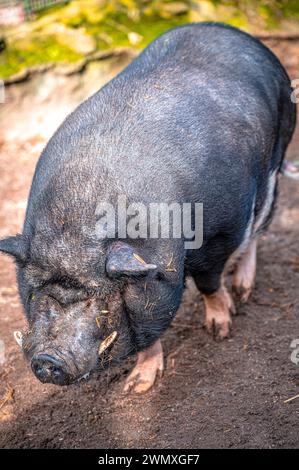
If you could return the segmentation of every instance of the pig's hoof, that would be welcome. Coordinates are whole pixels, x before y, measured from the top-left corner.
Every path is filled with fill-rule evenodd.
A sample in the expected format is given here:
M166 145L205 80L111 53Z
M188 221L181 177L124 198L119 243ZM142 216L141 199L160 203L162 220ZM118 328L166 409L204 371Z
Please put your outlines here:
M141 367L136 365L135 367L127 379L125 384L124 391L126 392L133 391L134 393L141 394L146 393L154 384L157 377L162 377L163 372L161 369L149 371Z
M237 269L234 275L232 283L232 289L235 296L241 303L246 303L250 297L254 286L254 273L249 272L245 269L243 265L240 265Z
M210 314L206 319L204 325L209 334L210 334L216 339L223 339L229 337L231 329L232 322L229 313L223 312L215 312L214 314Z
M249 299L252 293L253 287L244 285L240 284L242 285L232 285L233 291L237 299L242 303L246 303Z
M223 339L229 336L231 328L232 322L230 313L235 314L235 307L232 298L223 285L218 291L211 295L204 296L204 299L206 311L206 317L204 325L208 332L214 336L212 337L219 339Z
M233 291L238 299L243 303L247 302L252 292L254 285L255 281L256 267L256 260L257 242L255 239L251 241L249 246L236 268L234 275L233 274L232 287Z
M132 391L138 394L142 394L148 391L154 384L157 377L162 377L164 368L162 345L159 339L152 346L138 354L137 364L136 365L126 380L124 388L124 392Z

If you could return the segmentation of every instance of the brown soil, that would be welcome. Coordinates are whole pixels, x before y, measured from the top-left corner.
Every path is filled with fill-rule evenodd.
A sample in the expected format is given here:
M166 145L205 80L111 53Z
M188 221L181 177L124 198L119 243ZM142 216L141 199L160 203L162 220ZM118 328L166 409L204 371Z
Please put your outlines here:
M164 376L152 391L141 397L122 394L123 381L133 362L129 360L121 368L111 370L80 385L60 388L39 383L32 374L12 337L12 331L24 328L25 322L17 294L13 262L2 256L0 263L0 338L5 344L6 361L0 368L0 447L11 448L206 448L278 448L298 447L299 398L284 404L285 400L299 393L299 368L290 361L290 342L299 337L299 243L299 183L282 177L281 192L276 216L269 231L260 241L256 288L250 301L239 309L239 315L235 318L232 339L217 343L203 330L203 305L199 294L190 281L176 319L163 340L167 365ZM0 237L20 231L28 191L34 168L43 140L37 137L26 141L21 139L6 140L3 136L0 159ZM292 78L299 77L298 55L299 43L275 42L271 44L286 65ZM299 129L288 154L289 159L296 159L299 143ZM27 112L28 120L33 112L28 106ZM16 108L14 119L21 119Z

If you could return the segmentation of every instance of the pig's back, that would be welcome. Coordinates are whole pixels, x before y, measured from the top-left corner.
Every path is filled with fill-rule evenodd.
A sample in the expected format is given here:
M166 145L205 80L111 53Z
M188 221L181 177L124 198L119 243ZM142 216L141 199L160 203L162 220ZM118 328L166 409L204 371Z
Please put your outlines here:
M216 225L233 224L244 209L248 215L254 198L261 206L269 173L277 164L273 152L279 132L279 123L283 120L287 129L286 142L291 135L294 122L293 105L289 98L290 88L289 79L276 57L257 40L233 28L217 24L202 23L174 29L156 40L118 76L80 106L64 123L50 142L39 163L34 183L36 194L54 178L62 180L78 179L78 172L82 172L80 189L83 195L86 190L86 201L90 196L89 186L97 186L97 198L105 199L120 193L138 201L184 201L203 202L207 215L221 204L223 209L214 217ZM63 198L68 202L72 194L67 194L67 187L72 191L72 183L65 186Z
M232 27L214 23L200 23L177 28L165 34L152 43L130 66L111 83L112 87L121 91L122 100L127 106L127 118L122 124L124 147L127 151L113 156L113 164L117 168L130 167L128 186L137 189L136 194L159 195L160 200L171 199L203 202L207 209L212 208L221 201L223 205L231 206L231 219L235 220L234 208L240 212L246 206L251 210L253 197L260 206L266 189L269 174L279 166L281 154L275 155L274 149L282 133L285 140L281 145L286 146L293 131L295 119L295 107L290 98L291 89L289 77L275 55L256 39Z

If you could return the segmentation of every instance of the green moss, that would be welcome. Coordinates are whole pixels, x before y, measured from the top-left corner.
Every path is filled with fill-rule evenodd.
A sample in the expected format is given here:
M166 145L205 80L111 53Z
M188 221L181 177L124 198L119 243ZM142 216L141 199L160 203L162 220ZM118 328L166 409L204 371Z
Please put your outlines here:
M265 4L261 4L258 8L258 12L261 18L263 19L267 29L271 29L276 28L279 26L279 20L277 14L277 12L272 9L269 5Z
M82 56L65 46L63 46L56 41L55 37L49 36L47 37L35 38L28 41L20 41L13 44L0 54L0 77L4 79L21 71L25 68L54 62L70 62L72 63L82 59Z
M239 13L243 13L248 23L255 23L261 25L261 22L266 29L279 28L281 20L286 19L299 20L299 4L298 0L210 0L210 2L217 6L225 6L232 7L238 16ZM198 2L201 0L194 0Z
M281 0L278 2L281 13L285 18L291 18L295 20L299 20L299 4L298 0Z
M158 35L170 28L189 21L187 14L170 16L164 19L159 12L165 1L161 0L154 0L142 3L132 0L111 0L100 4L94 0L87 2L77 0L63 6L53 8L44 13L38 13L36 20L29 23L31 31L24 39L16 42L9 42L6 50L0 54L0 78L6 78L15 74L28 67L55 62L65 62L72 63L82 59L82 55L69 47L60 44L58 37L47 34L47 25L54 23L60 23L70 28L84 28L85 32L95 38L99 51L116 47L131 47L142 48ZM139 41L134 45L130 40L129 32L137 32Z
M125 13L119 12L116 14L108 14L104 21L97 24L89 24L85 25L86 31L97 39L98 47L101 49L124 46L125 47L132 47L128 34L131 32L135 32L141 36L141 41L134 45L134 47L139 49L145 47L148 43L161 34L171 28L188 22L188 14L174 16L169 19L165 19L156 14L148 16L144 14L140 17L140 21L136 22L128 17Z
M234 15L226 22L232 26L242 29L247 30L248 28L248 22L245 16L244 16L240 14L235 14L237 15Z

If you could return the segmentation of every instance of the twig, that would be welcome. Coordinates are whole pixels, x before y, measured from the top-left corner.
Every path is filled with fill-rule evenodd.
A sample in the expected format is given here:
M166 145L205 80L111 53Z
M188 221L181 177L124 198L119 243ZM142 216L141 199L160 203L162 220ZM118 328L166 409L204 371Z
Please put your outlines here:
M299 40L299 34L297 33L289 34L291 33L276 33L278 34L272 33L263 33L255 35L255 37L261 40L280 40L291 41L295 41Z
M287 403L294 400L299 398L299 394L297 395L292 397L284 401L284 403Z
M174 266L173 265L173 254L172 252L171 258L166 267L166 272L177 272Z
M181 351L185 346L184 342L182 345L175 350L170 353L167 358L167 361L168 367L174 367L174 357L181 352Z
M14 393L14 389L12 387L8 385L6 392L2 400L1 401L0 406L0 410L2 409L7 402L13 400Z

